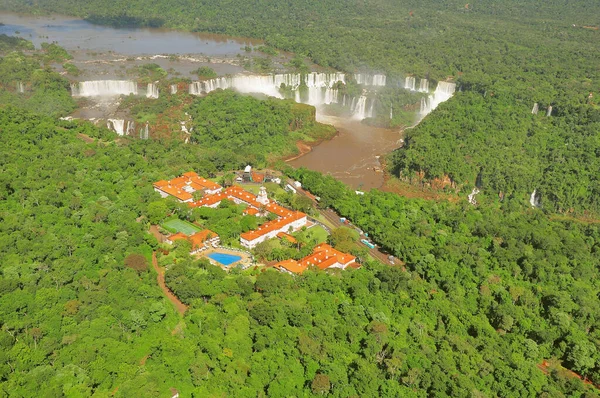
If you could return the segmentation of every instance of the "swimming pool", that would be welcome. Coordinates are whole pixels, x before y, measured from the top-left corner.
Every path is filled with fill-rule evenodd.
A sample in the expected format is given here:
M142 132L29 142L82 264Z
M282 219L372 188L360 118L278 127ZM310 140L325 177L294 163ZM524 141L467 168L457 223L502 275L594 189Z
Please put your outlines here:
M207 255L210 258L225 266L228 266L235 262L240 261L242 257L241 256L223 253L218 252L214 252Z

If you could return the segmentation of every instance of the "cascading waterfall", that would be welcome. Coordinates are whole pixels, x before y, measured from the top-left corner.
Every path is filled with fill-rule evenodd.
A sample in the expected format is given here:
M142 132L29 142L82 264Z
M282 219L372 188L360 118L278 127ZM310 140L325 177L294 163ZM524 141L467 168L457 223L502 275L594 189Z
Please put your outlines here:
M540 207L540 195L537 194L537 190L535 188L530 197L530 205L533 207Z
M354 78L358 84L368 86L386 86L386 76L382 74L376 74L372 75L368 74L354 74Z
M134 135L135 133L135 122L133 121L127 121L127 126L126 131L125 131L127 135Z
M113 96L133 94L137 96L138 92L137 83L133 81L111 80L100 80L96 81L85 81L71 84L72 97Z
M366 117L365 114L366 105L367 97L363 95L359 97L357 101L353 100L351 110L353 114L353 117L359 119L363 119Z
M157 82L153 83L148 83L147 88L146 97L155 99L159 98L159 91Z
M407 76L405 79L405 83L404 88L412 91L416 91L416 81L415 77L411 76Z
M315 106L340 102L338 90L332 87L339 81L345 83L345 77L343 73L315 73L303 75L297 74L253 75L237 75L229 77L222 77L203 81L193 82L189 87L189 93L193 95L199 95L208 93L217 89L226 89L231 88L243 93L260 93L279 98L284 98L280 91L282 84L294 92L294 98L297 102L309 104Z
M420 116L421 120L428 114L438 107L438 105L446 101L452 97L456 89L456 85L455 83L439 81L437 87L433 94L429 95L427 99L423 98L421 99L421 103Z
M19 81L17 82L16 83L16 89L18 93L24 93L25 91L25 87L23 83L24 82Z
M537 115L539 111L539 108L538 103L534 103L533 109L532 109L531 113L535 115Z
M393 119L393 108L394 107L390 106L390 120Z
M170 94L172 95L177 94L178 88L179 87L175 84L174 84L170 86Z
M108 119L107 122L107 128L112 130L116 132L119 136L123 136L125 133L124 128L125 124L125 120L121 119Z
M553 106L548 106L546 116L549 117L551 116L553 108L551 107Z
M145 127L140 128L140 139L147 140L149 137L149 126L147 122L145 126Z
M429 92L429 81L426 79L421 79L420 81L419 90L417 91L426 93Z

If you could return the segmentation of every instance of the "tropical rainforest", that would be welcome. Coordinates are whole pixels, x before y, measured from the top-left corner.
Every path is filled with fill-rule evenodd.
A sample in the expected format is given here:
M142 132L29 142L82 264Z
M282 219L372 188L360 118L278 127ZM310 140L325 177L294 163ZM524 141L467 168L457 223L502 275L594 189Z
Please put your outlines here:
M4 8L40 13L51 11L81 16L95 22L121 26L164 26L179 29L248 36L263 39L268 46L305 55L319 65L349 72L363 70L387 73L389 84L400 84L408 74L434 81L452 79L463 92L411 132L405 146L388 160L390 172L403 180L427 184L436 179L450 178L455 184L455 188L467 191L477 184L490 199L510 195L526 197L536 188L542 206L552 211L570 212L599 211L598 201L600 166L597 160L600 146L597 136L600 88L597 67L600 63L600 3L585 1L484 0L474 3L459 1L395 1L255 2L244 0L211 2L181 0L175 8L167 0L133 2L50 0L27 2L5 0ZM541 110L537 116L530 114L536 102ZM551 120L541 120L551 105Z
M288 397L292 396L371 397L594 397L600 384L600 307L599 303L600 225L597 221L600 204L599 29L600 3L585 1L484 0L471 4L455 1L331 1L309 2L193 1L142 1L4 0L1 8L37 13L62 12L117 26L151 26L242 35L264 39L267 46L303 55L320 65L350 72L365 70L387 73L392 86L407 74L458 83L458 93L405 135L405 145L386 158L391 175L421 186L448 177L452 190L482 189L479 207L462 201L439 202L405 198L375 190L360 195L328 175L281 166L282 171L319 197L319 206L349 219L398 262L395 267L384 265L358 250L362 268L328 272L311 269L296 277L270 269L224 270L189 255L185 243L168 250L147 230L169 215L218 227L229 241L256 225L232 205L194 211L153 191L152 182L192 170L210 178L254 162L264 165L293 152L293 141L328 137L332 130L314 123L314 109L284 101L246 97L224 90L193 101L186 110L193 116L192 146L176 140L135 140L82 121L59 120L75 108L66 79L51 68L52 63L68 63L68 54L54 43L35 51L29 42L0 35L0 378L0 397L169 396L175 389L184 397ZM165 282L189 308L181 316L158 286L153 259L167 270ZM531 208L527 200L534 189L541 195L540 208Z
M311 270L296 278L273 270L225 272L177 248L167 256L159 254L159 262L169 265L166 280L191 306L181 320L157 286L155 273L149 269L151 254L160 245L146 230L160 199L150 183L208 160L192 146L183 143L119 139L111 132L83 123L63 121L4 106L0 111L2 153L0 191L0 292L0 390L6 396L165 396L171 387L188 396L366 396L594 396L594 388L571 376L558 363L546 375L536 366L549 357L593 381L599 383L598 346L597 264L600 258L600 231L597 225L549 218L539 210L524 212L517 200L506 200L499 209L404 199L393 194L374 191L361 197L332 178L305 170L287 171L321 197L321 206L331 206L350 218L403 261L405 268L384 266L365 256L362 268L334 274ZM171 211L184 211L176 202L170 202ZM131 256L143 257L141 262L128 261Z

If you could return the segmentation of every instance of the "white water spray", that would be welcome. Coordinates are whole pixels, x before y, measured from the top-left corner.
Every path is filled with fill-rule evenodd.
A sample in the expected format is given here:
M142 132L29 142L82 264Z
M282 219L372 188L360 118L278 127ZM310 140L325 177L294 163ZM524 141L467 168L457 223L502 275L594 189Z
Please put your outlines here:
M83 97L106 96L115 96L132 94L137 95L138 93L137 84L133 81L107 80L100 80L96 81L87 81L71 84L72 97Z

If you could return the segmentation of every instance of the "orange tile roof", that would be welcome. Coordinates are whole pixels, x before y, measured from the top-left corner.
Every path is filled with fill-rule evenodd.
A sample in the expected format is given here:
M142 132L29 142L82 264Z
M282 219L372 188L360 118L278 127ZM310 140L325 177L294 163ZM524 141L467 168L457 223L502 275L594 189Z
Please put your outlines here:
M168 194L175 197L180 200L182 201L186 201L187 200L192 199L192 195L189 193L181 189L171 185L172 186L165 186L159 187L159 189Z
M244 214L251 215L257 215L259 212L259 210L253 207L248 207L244 210Z
M315 247L312 254L304 258L300 262L300 264L308 267L312 265L319 267L321 269L325 269L335 264L335 263L346 264L355 261L356 257L339 251L327 244L323 243Z
M299 220L304 217L306 217L306 214L299 212L292 212L292 214L288 216L279 218L275 220L267 222L261 225L258 229L246 232L239 235L244 239L248 241L252 241L260 237L276 230L280 229L293 222Z
M297 241L295 237L287 233L283 232L279 232L277 235L278 238L282 239L286 238L289 242L293 243L297 243Z
M265 175L260 173L252 172L252 181L258 183L263 182L265 178Z
M177 232L177 233L170 236L167 238L172 242L178 240L187 240L188 238L188 236L181 232Z
M184 190L184 187L189 186L195 191L207 189L210 190L218 190L221 186L209 180L198 176L195 172L191 171L180 176L167 181L168 180L162 180L158 181L153 184L156 188L183 201L188 200L193 197L190 193Z
M220 237L216 233L210 230L206 229L205 229L190 236L189 239L192 244L192 249L193 249L204 246L204 242L210 239Z
M307 267L305 266L300 265L296 260L290 259L289 260L285 260L277 263L273 265L275 268L281 269L282 268L287 270L290 272L298 274L302 274Z
M190 203L189 205L190 207L194 207L211 206L217 203L219 203L223 200L227 198L227 196L223 193L222 192L212 195L208 195L195 202Z

